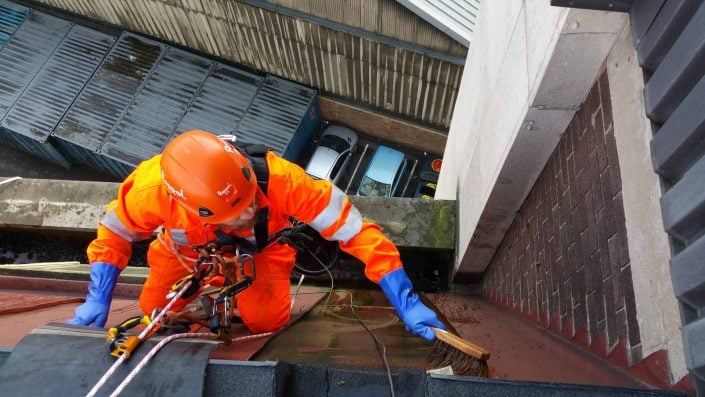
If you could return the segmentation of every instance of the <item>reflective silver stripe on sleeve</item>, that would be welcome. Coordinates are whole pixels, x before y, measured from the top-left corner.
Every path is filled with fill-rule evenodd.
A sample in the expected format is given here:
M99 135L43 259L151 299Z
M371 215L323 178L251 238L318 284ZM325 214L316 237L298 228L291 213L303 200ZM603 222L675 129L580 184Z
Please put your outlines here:
M146 239L151 237L151 233L141 233L131 230L124 225L117 217L114 211L109 211L101 221L103 225L114 233L118 235L123 238L129 242L134 242Z
M183 229L171 229L170 232L172 242L176 244L184 246L188 246L189 245L185 230Z
M344 192L334 185L332 185L331 197L327 207L311 222L308 224L320 233L329 227L339 218L344 206L347 197Z
M342 227L341 227L332 235L332 240L337 240L346 243L356 235L360 232L363 223L363 219L357 208L353 206L350 211L346 220Z

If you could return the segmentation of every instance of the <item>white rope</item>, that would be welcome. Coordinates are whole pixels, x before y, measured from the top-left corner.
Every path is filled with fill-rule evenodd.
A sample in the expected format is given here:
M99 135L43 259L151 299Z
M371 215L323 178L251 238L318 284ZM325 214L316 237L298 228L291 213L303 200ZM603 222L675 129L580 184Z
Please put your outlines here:
M2 185L10 183L17 180L21 180L23 178L19 176L14 176L16 177L13 177L6 179L2 181L0 181L0 185Z
M216 339L219 337L215 334L209 333L184 333L182 334L176 334L166 337L155 346L152 349L126 377L110 396L111 397L116 397L123 392L126 387L157 353L160 349L168 343L174 340L184 338L199 338ZM233 342L238 342L260 338L272 335L273 331L272 332L264 333L241 337L233 339Z
M305 276L304 274L301 274L295 293L291 301L290 309L290 313L292 311L297 297L299 295L299 291L302 284L304 280Z
M152 321L138 336L139 341L143 340L156 325L159 324L162 318L182 295L183 295L190 286L193 281L189 279L182 287L174 297L169 302L166 306ZM102 377L89 392L85 397L94 397L107 381L114 373L117 369L127 358L128 354L122 354Z

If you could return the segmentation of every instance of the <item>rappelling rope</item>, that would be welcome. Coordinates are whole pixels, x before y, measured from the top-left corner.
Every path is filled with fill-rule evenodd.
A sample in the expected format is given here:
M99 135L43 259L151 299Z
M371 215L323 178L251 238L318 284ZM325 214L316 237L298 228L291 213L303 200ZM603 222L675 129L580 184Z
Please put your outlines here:
M155 318L151 322L138 336L138 340L143 340L149 333L152 329L160 323L162 318L176 302L187 290L190 286L193 280L188 280L172 299L168 303L163 310L159 312ZM130 354L122 354L102 377L89 392L85 397L94 397L97 393L104 385L117 369L127 358Z
M218 335L210 333L185 333L181 334L176 334L166 337L150 350L149 352L139 363L126 377L110 396L111 397L118 397L133 379L147 364L158 352L160 349L168 343L174 340L184 338L194 338L217 339ZM264 337L272 335L273 332L251 335L232 339L233 342L240 342Z

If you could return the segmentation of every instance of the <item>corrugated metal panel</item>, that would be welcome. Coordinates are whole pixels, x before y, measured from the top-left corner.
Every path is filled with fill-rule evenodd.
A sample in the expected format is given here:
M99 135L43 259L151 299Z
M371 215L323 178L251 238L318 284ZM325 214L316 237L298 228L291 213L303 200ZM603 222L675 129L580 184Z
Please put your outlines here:
M17 101L25 92L47 61L53 54L56 48L72 27L71 23L43 14L32 11L10 39L0 51L0 83L0 118L5 126L9 126L4 120ZM3 132L0 136L0 140L23 149L33 154L67 167L72 163L72 159L62 153L50 143L45 143L29 138L18 133L24 131L14 131L10 129L3 128Z
M211 73L205 81L193 103L179 124L172 138L183 132L194 129L201 129L217 134L232 134L255 96L264 78L256 75L218 63L214 67Z
M700 80L684 100L676 109L653 138L651 143L653 164L656 172L666 178L677 180L705 151L705 92L705 75Z
M644 33L648 30L654 19L666 0L650 0L640 7L634 8L630 14L630 21L633 37L643 37Z
M699 378L695 380L696 386L696 391L695 396L702 396L705 391L705 338L702 336L705 335L705 316L683 327L683 334L684 340L688 342L684 347L684 353L686 366Z
M7 41L9 41L12 36L25 19L29 13L29 8L19 6L4 0L0 0L0 49L4 46Z
M642 38L639 43L638 51L640 64L644 69L651 71L655 70L663 60L667 52L673 45L697 10L699 3L691 0L676 0L666 2L649 28L647 33ZM639 10L643 7L635 7L635 11Z
M663 218L666 231L672 236L687 245L705 233L705 158L701 158L682 175L680 180L663 195L662 200Z
M174 130L183 118L210 71L213 61L170 47L154 67L149 77L101 148L100 153L130 165L136 165L160 152Z
M480 0L396 0L400 3L451 37L469 47L473 31L474 31L479 9Z
M701 5L688 24L665 56L669 61L655 70L652 76L646 84L644 90L647 114L650 118L659 124L663 124L693 87L695 82L702 76L705 69L705 14L705 6Z
M703 263L705 252L705 119L702 114L705 103L705 4L701 2L670 0L664 3L643 36L634 37L640 61L649 72L645 92L647 114L655 123L656 131L651 143L654 168L664 179L664 193L661 201L664 225L671 239L674 255L671 262L672 279L676 296L681 304L683 324L683 339L686 356L686 365L690 371L698 394L705 395L705 344L702 337L705 323L705 273ZM645 2L635 2L631 14L638 14L649 7Z
M0 68L3 72L0 76L0 116L4 117L7 112L24 91L54 51L71 27L71 23L43 14L32 11L26 20L15 33L13 37L0 51Z
M297 141L308 142L311 136L297 135L303 115L307 114L310 106L316 95L315 91L273 76L267 76L243 118L237 127L237 138L246 142L265 143L277 153L295 162L301 154ZM262 137L266 137L266 142L261 141Z
M700 238L677 255L672 258L672 275L674 291L679 300L688 304L693 307L705 307L705 266L692 266L705 258L705 238Z
M128 33L124 33L85 87L54 132L54 136L86 149L90 154L98 151L128 107L160 57L166 46L154 41ZM83 158L79 160L90 164L91 160Z
M41 142L45 142L59 121L105 56L115 40L115 37L82 27L74 26L8 113L1 121L0 125L14 132L22 134Z

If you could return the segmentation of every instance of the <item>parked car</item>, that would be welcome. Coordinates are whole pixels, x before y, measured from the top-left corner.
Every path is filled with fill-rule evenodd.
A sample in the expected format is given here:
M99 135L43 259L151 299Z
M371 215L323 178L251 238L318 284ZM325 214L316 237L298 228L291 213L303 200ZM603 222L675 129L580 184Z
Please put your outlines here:
M315 178L322 179L327 179L336 184L338 183L350 161L351 156L354 151L357 144L358 138L357 134L351 129L337 125L330 125L322 135L314 152L305 169L308 174Z
M361 196L383 196L390 197L396 195L402 175L406 167L407 160L404 154L394 149L381 145L376 150L368 166L361 179L357 194Z
M435 159L425 158L420 167L420 171L418 177L418 182L413 197L418 198L433 199L435 195L440 169L442 163L442 159Z

